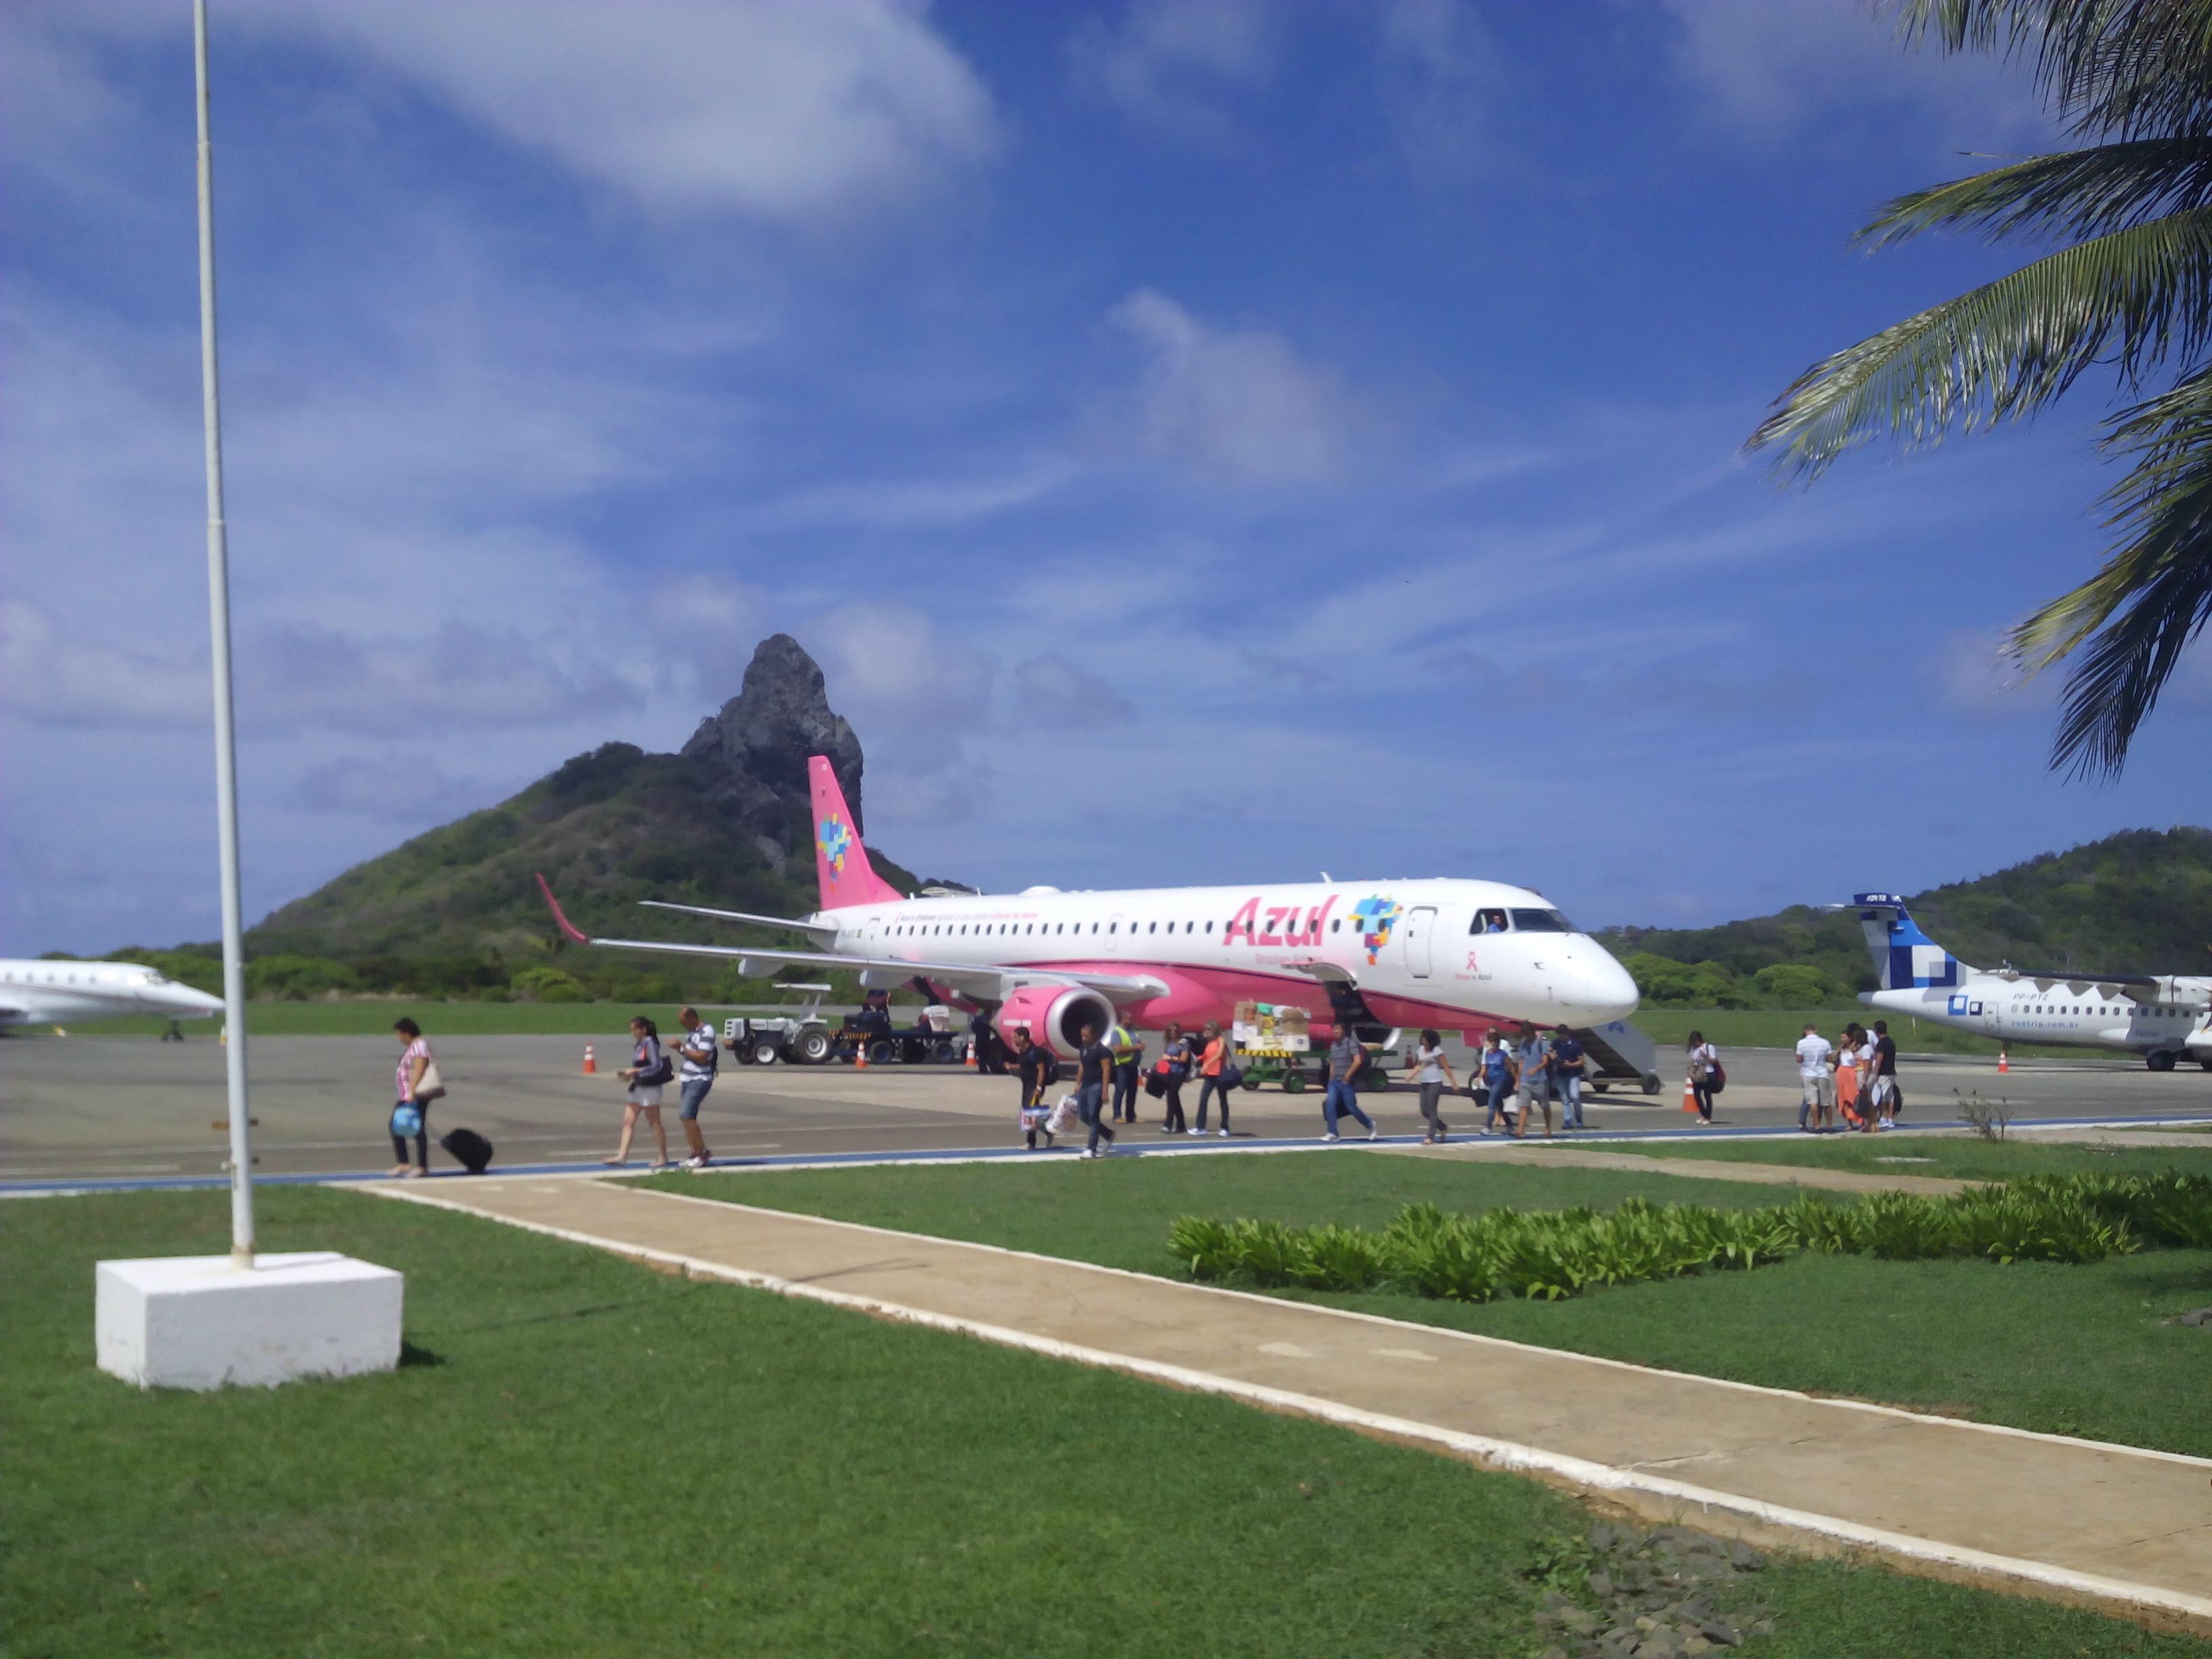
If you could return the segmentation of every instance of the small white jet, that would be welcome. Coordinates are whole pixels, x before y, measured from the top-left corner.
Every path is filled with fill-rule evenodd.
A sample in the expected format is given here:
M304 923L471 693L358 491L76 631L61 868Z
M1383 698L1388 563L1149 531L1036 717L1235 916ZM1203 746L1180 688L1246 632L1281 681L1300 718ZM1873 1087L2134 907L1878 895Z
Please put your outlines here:
M2212 1006L2212 976L2030 973L2009 967L1988 971L1967 966L1920 931L1898 894L1862 893L1853 900L1882 988L1859 995L1866 1006L2019 1043L2103 1047L2141 1054L2151 1071L2171 1071L2179 1059L2194 1057L2212 1072L2212 1037L2207 1035L2208 1008Z
M207 1018L224 1011L222 999L171 981L152 968L140 963L97 961L0 959L0 1024L62 1024L90 1019L148 1013L173 1020Z

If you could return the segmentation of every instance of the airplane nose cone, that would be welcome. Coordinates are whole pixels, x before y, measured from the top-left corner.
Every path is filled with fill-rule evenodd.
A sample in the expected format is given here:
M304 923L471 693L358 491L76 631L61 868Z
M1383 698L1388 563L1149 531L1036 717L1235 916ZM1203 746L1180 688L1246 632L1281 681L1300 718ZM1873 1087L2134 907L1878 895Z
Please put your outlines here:
M1630 1017L1638 1008L1639 995L1634 981L1625 968L1601 948L1594 945L1581 963L1577 994L1584 1006L1586 1024L1595 1026Z

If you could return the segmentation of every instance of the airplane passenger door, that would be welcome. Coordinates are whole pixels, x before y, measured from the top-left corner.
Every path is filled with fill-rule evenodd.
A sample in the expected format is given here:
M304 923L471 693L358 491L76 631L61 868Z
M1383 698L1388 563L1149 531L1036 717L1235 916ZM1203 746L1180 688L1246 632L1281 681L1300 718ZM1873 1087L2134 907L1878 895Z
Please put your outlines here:
M1429 979L1432 970L1432 945L1436 926L1437 910L1435 907L1416 907L1408 913L1401 929L1406 964L1412 977L1418 979Z

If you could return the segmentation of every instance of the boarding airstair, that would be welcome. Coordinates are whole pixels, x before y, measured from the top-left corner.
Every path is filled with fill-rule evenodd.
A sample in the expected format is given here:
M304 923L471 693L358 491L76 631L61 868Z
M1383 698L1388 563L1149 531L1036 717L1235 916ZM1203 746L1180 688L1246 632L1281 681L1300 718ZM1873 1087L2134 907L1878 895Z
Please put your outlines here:
M1576 1034L1583 1043L1589 1063L1588 1070L1589 1087L1595 1092L1604 1092L1614 1083L1638 1083L1644 1095L1656 1095L1662 1085L1656 1068L1656 1045L1650 1036L1626 1020L1616 1020L1593 1030L1580 1030Z

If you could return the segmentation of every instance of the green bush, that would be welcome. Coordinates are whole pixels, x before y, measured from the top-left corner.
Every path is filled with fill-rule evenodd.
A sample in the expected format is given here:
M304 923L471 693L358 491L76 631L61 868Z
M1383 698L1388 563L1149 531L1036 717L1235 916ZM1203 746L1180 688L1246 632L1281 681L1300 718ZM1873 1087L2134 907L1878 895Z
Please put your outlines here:
M328 959L289 955L279 955L249 960L244 966L248 995L258 998L296 1000L359 988L356 975L345 964Z
M2193 1247L2212 1243L2212 1177L2170 1171L2155 1176L2033 1176L1940 1198L1886 1192L1849 1204L1806 1194L1784 1205L1741 1211L1629 1199L1608 1213L1582 1208L1537 1212L1502 1208L1473 1215L1449 1213L1429 1203L1406 1206L1382 1232L1331 1224L1300 1229L1274 1221L1180 1218L1170 1230L1170 1247L1196 1279L1243 1278L1257 1284L1343 1291L1397 1288L1431 1298L1481 1302L1504 1297L1559 1299L1604 1285L1638 1283L1711 1270L1749 1269L1797 1251L1865 1254L1893 1261L1974 1256L2002 1264L2022 1261L2087 1263L2150 1247Z
M535 965L515 971L509 981L512 992L523 999L555 1003L582 1003L592 1000L590 993L581 982L564 970L544 965Z

